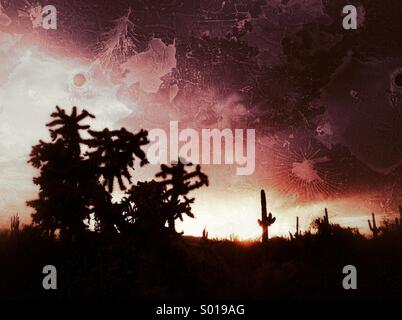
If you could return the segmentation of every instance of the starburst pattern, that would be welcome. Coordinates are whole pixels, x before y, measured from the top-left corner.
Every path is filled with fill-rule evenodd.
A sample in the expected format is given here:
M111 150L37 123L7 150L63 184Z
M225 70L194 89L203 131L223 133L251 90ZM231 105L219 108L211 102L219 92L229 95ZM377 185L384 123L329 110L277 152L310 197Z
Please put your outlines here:
M307 200L319 198L327 198L341 191L343 182L341 176L326 149L314 145L310 140L305 144L300 145L287 143L277 144L274 152L273 169L273 181L275 186L278 191L286 195L295 196L300 200Z

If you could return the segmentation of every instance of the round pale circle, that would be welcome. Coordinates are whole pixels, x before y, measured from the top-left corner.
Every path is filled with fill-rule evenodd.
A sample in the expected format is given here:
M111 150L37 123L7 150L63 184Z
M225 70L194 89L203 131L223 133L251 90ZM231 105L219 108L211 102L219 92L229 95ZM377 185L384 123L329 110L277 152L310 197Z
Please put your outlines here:
M79 73L75 75L74 74L73 82L76 87L81 87L85 85L87 79L86 78L84 74L80 73Z
M7 15L1 12L0 13L0 25L6 27L10 25L12 21L11 20Z

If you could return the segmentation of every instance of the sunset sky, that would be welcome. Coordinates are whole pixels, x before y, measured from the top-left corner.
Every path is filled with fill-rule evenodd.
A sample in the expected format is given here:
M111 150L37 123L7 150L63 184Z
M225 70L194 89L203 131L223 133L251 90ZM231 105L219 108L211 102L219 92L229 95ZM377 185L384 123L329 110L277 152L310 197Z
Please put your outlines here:
M10 216L18 212L26 224L30 222L31 209L25 206L25 201L35 198L37 189L32 182L35 171L27 162L31 147L40 139L49 140L46 124L56 105L68 109L74 106L87 110L97 117L89 123L96 129L125 127L131 130L159 128L167 129L170 121L178 121L180 128L207 129L256 129L256 170L249 176L236 176L236 165L206 165L201 167L210 177L210 187L194 191L195 203L193 207L196 219L187 218L176 228L198 237L206 226L211 237L225 238L234 235L242 239L255 239L261 234L256 220L260 217L260 189L266 189L268 209L278 220L270 229L271 235L288 235L288 231L294 232L296 215L300 217L302 230L308 230L313 218L323 214L324 208L328 208L331 221L368 232L367 220L372 212L376 212L378 220L394 215L400 198L402 149L401 114L402 88L395 84L395 79L402 69L402 59L395 57L373 60L365 59L349 50L341 31L331 30L336 16L319 1L309 0L301 7L291 1L286 5L278 1L249 9L249 15L229 19L233 10L220 2L216 5L226 22L218 26L198 21L192 31L200 42L197 47L181 33L185 19L165 35L152 23L153 17L144 15L144 10L129 9L125 1L118 1L112 9L106 1L91 1L83 8L74 0L71 7L54 0L58 13L58 30L44 30L33 23L40 2L1 2L0 11L0 225L8 226ZM254 28L243 39L252 50L244 56L240 55L235 59L251 62L244 70L229 67L217 59L219 51L208 51L208 59L216 59L213 70L206 76L207 69L192 60L201 59L195 50L212 39L222 39L227 32L243 28L249 22ZM322 58L322 71L315 65L302 65L297 71L292 64L297 57L291 57L285 39L305 54L309 50L296 47L301 32L311 32L314 45L324 50L336 49L337 64L331 63L333 70L327 70L329 56ZM297 74L305 74L310 68L324 79L305 87L295 80ZM158 171L158 166L149 166L134 172L134 181L149 179ZM329 31L321 31L317 28L303 29L300 24L326 25ZM285 35L278 21L287 25L290 34ZM252 58L262 64L255 72ZM181 14L196 9L183 6ZM310 111L298 111L301 104ZM269 39L260 37L268 31ZM326 110L317 113L323 105ZM122 196L116 191L116 199ZM280 9L279 19L275 12ZM263 98L255 98L261 93Z

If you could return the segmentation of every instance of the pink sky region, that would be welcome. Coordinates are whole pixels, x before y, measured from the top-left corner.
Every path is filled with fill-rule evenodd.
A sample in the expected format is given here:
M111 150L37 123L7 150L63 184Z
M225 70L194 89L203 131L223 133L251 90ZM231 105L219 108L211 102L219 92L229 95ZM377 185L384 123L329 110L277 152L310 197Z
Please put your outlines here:
M271 235L285 235L294 230L296 216L300 217L302 230L308 230L314 217L322 215L326 206L329 210L331 220L344 226L357 227L363 232L368 231L367 220L373 210L380 218L392 213L378 190L363 188L356 192L344 186L348 183L339 171L339 164L318 148L318 143L330 146L336 140L345 140L353 136L347 124L334 115L337 103L336 96L340 95L345 100L339 78L333 80L335 85L314 103L326 101L330 108L315 125L320 133L313 142L299 137L304 129L284 129L274 132L264 129L260 106L245 106L240 90L221 94L220 89L211 86L184 92L176 81L166 81L177 68L177 44L175 40L168 44L157 37L148 40L142 52L129 51L132 41L117 49L126 40L124 30L129 29L130 22L123 16L117 22L119 27L109 34L99 54L88 56L86 50L72 45L68 49L59 47L46 34L21 32L16 25L8 28L11 20L4 11L0 13L0 121L0 225L8 226L10 216L18 212L25 222L29 224L31 209L25 206L25 201L33 199L38 191L31 178L37 173L27 162L31 147L40 139L49 140L46 124L56 105L68 109L74 106L87 110L97 117L89 123L94 129L126 127L131 130L160 128L166 131L171 121L177 121L181 129L190 128L200 131L204 129L256 129L255 153L256 165L254 174L244 176L236 175L236 164L206 165L202 169L210 176L210 186L194 193L196 201L193 207L196 218L179 223L177 229L198 237L206 226L211 237L225 238L233 236L243 239L256 239L260 233L257 221L260 215L259 189L266 189L268 210L278 219L271 229ZM359 159L375 163L377 168L377 159L373 159L351 139L346 142ZM150 166L135 172L134 180L151 179L159 167ZM299 99L297 94L287 99ZM122 195L115 191L116 200ZM387 162L394 163L390 157Z

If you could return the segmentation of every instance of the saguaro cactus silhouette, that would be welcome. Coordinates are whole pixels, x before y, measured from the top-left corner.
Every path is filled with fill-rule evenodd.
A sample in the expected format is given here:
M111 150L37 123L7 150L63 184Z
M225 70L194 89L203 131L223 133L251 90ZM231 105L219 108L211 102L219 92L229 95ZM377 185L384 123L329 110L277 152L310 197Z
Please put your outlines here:
M299 236L300 235L299 230L299 218L297 215L296 220L296 231L293 235L291 232L289 232L291 240L297 239Z
M204 240L208 240L208 232L206 228L205 226L202 232L202 239Z
M380 228L377 227L375 218L375 214L373 212L372 215L372 224L370 220L368 220L368 223L369 227L373 234L373 236L375 239L378 235L380 231Z
M326 207L325 210L325 214L323 220L323 224L327 226L329 226L329 220L328 211Z
M258 219L258 223L262 229L262 241L263 243L268 241L268 227L273 224L276 220L276 218L272 216L272 213L269 213L269 215L267 215L266 204L266 200L265 191L261 189L261 219L262 220Z
M324 217L315 219L312 226L318 230L318 234L325 236L331 235L331 225L329 221L328 211L326 207Z
M20 222L19 218L18 213L16 215L11 217L10 226L10 233L13 235L18 233L19 231L19 226Z

